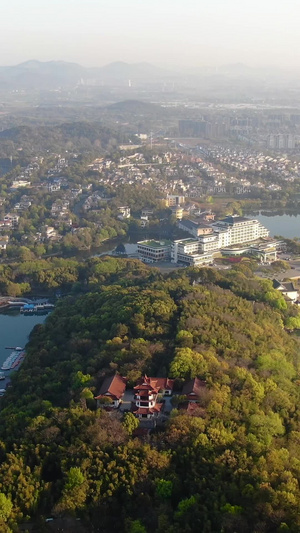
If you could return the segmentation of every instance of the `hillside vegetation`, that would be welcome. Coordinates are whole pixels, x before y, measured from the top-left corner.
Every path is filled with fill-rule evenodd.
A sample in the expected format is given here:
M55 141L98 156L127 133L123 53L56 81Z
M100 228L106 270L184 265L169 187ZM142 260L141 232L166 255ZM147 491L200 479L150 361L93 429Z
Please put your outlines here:
M287 303L268 281L254 277L251 270L243 265L223 274L207 269L186 269L164 276L136 261L108 259L97 259L80 267L76 287L85 293L62 299L44 325L37 326L31 336L25 361L2 402L0 417L0 509L1 531L18 531L18 524L32 517L42 532L46 531L45 516L77 516L87 531L150 532L165 533L198 532L300 532L300 493L299 346L298 337L290 331L299 325L298 309ZM184 380L198 376L208 383L193 417L175 408L164 427L153 432L145 442L131 436L135 425L130 415L123 417L97 409L93 398L103 376L117 371L128 378L130 387L142 374L175 377L178 389Z
M114 150L120 140L119 135L113 130L104 125L100 122L76 121L78 122L67 122L57 125L45 125L34 126L22 125L6 129L0 132L0 156L2 157L18 155L18 150L22 149L22 156L43 155L48 151L53 152L62 153L66 150L71 151L90 151L97 150L99 154L106 150Z

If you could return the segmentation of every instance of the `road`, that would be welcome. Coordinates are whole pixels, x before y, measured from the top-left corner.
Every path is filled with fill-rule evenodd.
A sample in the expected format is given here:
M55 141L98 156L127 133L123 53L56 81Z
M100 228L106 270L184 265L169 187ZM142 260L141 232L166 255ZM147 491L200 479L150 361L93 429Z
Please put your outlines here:
M277 278L275 279L282 280L286 278L291 278L291 279L300 277L300 258L297 259L289 260L289 264L290 268L284 272L282 272L276 276L273 276Z

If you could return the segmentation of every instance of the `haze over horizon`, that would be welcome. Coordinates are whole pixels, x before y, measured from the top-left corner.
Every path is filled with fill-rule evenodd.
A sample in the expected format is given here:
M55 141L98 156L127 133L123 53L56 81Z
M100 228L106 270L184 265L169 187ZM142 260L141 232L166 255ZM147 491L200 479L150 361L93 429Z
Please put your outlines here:
M271 66L292 69L299 68L300 52L298 30L298 21L300 17L300 7L292 0L287 0L284 4L278 0L248 1L238 4L233 0L213 0L204 6L194 0L157 0L147 1L129 0L125 3L120 0L111 0L103 3L96 0L74 0L62 4L57 0L41 4L40 0L27 0L26 4L18 0L11 0L2 15L2 30L0 36L0 65L14 65L33 59L41 61L60 60L74 62L89 67L97 67L116 61L122 61L130 63L147 62L160 66L176 68L181 67L218 66L235 63L243 63L253 67Z

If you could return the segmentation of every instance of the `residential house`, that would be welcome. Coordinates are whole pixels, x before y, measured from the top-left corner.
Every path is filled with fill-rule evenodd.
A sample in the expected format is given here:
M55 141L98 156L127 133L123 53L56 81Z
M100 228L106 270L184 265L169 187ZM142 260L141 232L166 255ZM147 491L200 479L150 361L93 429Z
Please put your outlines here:
M141 216L140 219L140 224L141 228L144 228L149 225L149 223L148 216Z
M7 236L1 236L0 239L0 250L6 250L9 239L9 237Z
M206 381L200 379L196 377L196 378L193 379L185 383L182 390L182 394L187 397L188 401L191 402L197 402L201 393L202 390L206 388Z
M42 229L42 240L56 240L58 236L58 234L54 227L46 225Z
M15 213L9 213L7 214L6 214L3 220L4 220L4 223L9 222L7 223L11 223L12 226L16 226L18 223L20 216Z
M273 287L277 290L281 291L282 295L288 300L289 300L294 303L298 300L299 296L298 292L293 283L294 282L281 282L275 279L273 279Z
M122 400L126 387L127 379L117 374L105 378L101 386L100 390L98 394L95 398L97 400L97 404L98 408L101 405L104 398L107 398L111 400L111 403L107 405L114 408L118 408Z
M13 225L11 220L5 220L7 221L1 220L0 223L0 227L4 227L11 228L12 226Z
M153 209L149 208L146 208L142 209L142 214L141 212L142 217L146 216L148 217L153 216Z
M122 206L117 208L119 213L118 218L121 219L121 220L130 218L131 214L130 211L130 207L128 206Z
M60 190L61 186L61 180L53 180L55 181L48 182L48 191L51 192L55 192Z

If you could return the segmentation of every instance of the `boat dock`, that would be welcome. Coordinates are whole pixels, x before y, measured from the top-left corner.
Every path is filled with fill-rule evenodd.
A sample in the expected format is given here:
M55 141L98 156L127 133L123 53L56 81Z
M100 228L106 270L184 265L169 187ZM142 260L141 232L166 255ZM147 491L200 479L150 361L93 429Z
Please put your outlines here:
M32 300L25 298L4 297L0 297L0 309L19 309L21 313L26 312L32 313L40 311L46 311L48 312L54 308L55 306L47 301L46 299L36 300Z
M25 303L20 309L20 313L27 314L31 314L36 313L40 311L44 311L48 312L54 308L54 305L49 303L40 303L36 304L32 303Z
M25 351L21 348L15 348L10 354L4 362L1 367L1 371L2 370L6 371L14 369L21 363L25 356Z

